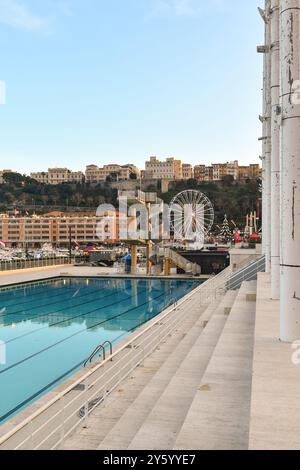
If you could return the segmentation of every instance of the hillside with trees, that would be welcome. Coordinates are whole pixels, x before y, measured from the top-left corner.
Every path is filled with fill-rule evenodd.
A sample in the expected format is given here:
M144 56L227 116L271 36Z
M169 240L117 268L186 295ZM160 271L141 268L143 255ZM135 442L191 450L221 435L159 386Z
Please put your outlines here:
M100 204L105 202L113 204L117 204L117 190L111 189L109 182L93 186L89 184L76 184L68 183L56 185L42 184L31 178L17 173L8 173L4 175L5 184L0 185L0 210L16 209L21 210L35 210L40 213L50 208L56 207L62 210L69 208L96 208Z
M117 206L118 190L112 189L109 181L97 185L85 184L69 184L52 185L42 184L26 176L16 173L9 173L4 175L5 183L0 186L0 211L14 210L41 213L56 209L62 211L96 209L100 203L109 203ZM238 225L243 224L246 214L258 208L261 196L260 189L260 181L252 180L241 182L234 181L232 177L226 177L220 182L214 182L200 183L194 180L171 182L169 192L159 195L166 203L170 203L173 197L181 191L188 189L194 189L203 192L213 203L216 215L215 222L221 225L226 213L229 221L233 219Z

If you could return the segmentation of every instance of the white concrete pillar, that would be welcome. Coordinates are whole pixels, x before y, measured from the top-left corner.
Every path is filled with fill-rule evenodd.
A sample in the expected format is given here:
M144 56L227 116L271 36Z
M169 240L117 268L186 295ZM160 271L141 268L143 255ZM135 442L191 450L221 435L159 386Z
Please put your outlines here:
M271 147L271 296L273 300L278 300L280 296L280 118L280 60L279 37L279 0L271 0L270 22L271 30L271 45L270 49L271 59Z
M297 86L300 79L300 0L280 0L280 45L281 67L281 102L282 112L281 135L281 290L280 299L281 303L280 324L281 329L280 334L283 341L290 342L300 339L300 101Z
M265 55L266 57L266 75L265 84L266 88L265 93L265 124L266 128L265 133L266 138L265 141L265 146L266 182L265 193L266 191L266 224L265 228L266 232L265 235L266 257L266 271L270 273L271 267L271 55L270 51L271 45L271 29L270 16L271 0L266 0L266 15L267 19L266 28L266 45L267 51Z
M262 128L263 133L262 142L262 251L266 256L266 271L270 273L271 263L271 56L270 51L271 37L270 16L271 0L265 0L265 10L260 12L265 22L265 44L263 48L259 47L258 51L264 53L263 80L263 105Z

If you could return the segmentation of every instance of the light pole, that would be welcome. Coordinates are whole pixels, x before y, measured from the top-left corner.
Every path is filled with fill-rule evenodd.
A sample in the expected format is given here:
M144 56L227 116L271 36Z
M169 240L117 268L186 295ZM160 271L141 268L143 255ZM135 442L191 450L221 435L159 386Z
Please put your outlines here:
M72 227L73 226L69 225L69 261L71 265L72 255Z

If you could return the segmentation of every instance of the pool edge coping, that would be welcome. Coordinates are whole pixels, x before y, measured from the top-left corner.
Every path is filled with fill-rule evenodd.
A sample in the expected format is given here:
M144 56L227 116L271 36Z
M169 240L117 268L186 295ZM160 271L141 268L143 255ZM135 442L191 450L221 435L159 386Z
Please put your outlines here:
M168 276L158 275L146 275L140 274L136 275L114 274L103 274L81 275L69 273L63 273L63 272L56 275L52 275L48 277L33 279L26 281L17 281L6 284L0 284L0 290L12 287L26 285L34 283L49 281L64 278L66 279L71 278L88 279L86 278L95 279L110 279L108 278L117 279L137 279L170 280L176 280L183 281L188 280L197 281L202 281L204 282L213 276L207 275L196 276L178 275L172 275Z

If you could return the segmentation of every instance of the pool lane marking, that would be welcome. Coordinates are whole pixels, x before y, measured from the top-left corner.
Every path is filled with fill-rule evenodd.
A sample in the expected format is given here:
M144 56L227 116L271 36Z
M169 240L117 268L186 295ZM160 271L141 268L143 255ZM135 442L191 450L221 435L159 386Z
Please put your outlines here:
M9 301L16 300L24 298L28 298L37 296L45 294L44 289L47 287L52 286L50 287L55 287L55 282L51 282L53 283L46 284L37 288L36 289L34 293L28 295L24 295L24 293L21 295L16 296L14 294L18 293L22 293L21 289L14 292L13 289L11 291L5 292L6 297L7 296L12 296L11 294L13 294L13 298L14 299L7 299L3 298L4 296L0 294L0 302L3 301ZM63 286L61 287L59 286L55 289L60 290L65 288L67 287Z
M14 408L1 417L0 415L0 422L4 421L11 415L33 400L38 396L51 387L56 383L83 365L85 360L83 360L78 364L73 367L58 378L53 381L49 384L41 389L33 395L25 400ZM132 308L127 311L110 318L104 321L105 322L131 312L150 303L152 301L165 295L165 292L147 302L136 307ZM141 322L133 328L127 331L131 332L136 329L140 326L146 322ZM93 328L98 325L94 325L83 331ZM152 319L156 317L160 312L159 312L150 319ZM114 340L114 343L119 337L123 336L123 334ZM75 336L74 334L70 337ZM98 324L102 324L102 322Z
M97 308L96 310L94 309L88 312L79 314L75 316L47 325L30 332L24 334L11 339L5 342L6 345L19 339L21 339L25 337L35 333L39 331L53 327L77 318L86 316L96 312L123 302L131 298L132 298L132 296L128 294L123 294L127 296L121 300L117 301L119 302L114 301L113 303ZM116 295L116 292L110 294L92 301L81 304L82 305L86 305L89 303L93 303L106 298ZM140 295L147 292L148 290L149 289L145 289L140 292L136 295ZM74 308L72 307L68 307L69 309Z
M20 305L34 301L36 297L46 295L47 293L44 289L50 286L52 291L53 287L54 288L59 291L62 290L67 291L74 290L74 289L79 286L71 283L68 283L67 285L55 287L55 283L60 282L57 279L54 283L54 281L50 283L50 282L40 287L37 292L34 293L29 295L16 297L14 296L10 299L3 299L0 293L0 303L4 301L5 302L13 302L16 300L26 299L30 299L32 296L34 299L32 300L28 300L28 302L21 302L14 305ZM101 281L100 283L98 282L98 284L102 284L101 283L105 284L109 283L109 279L104 279L98 278L100 279L93 279L89 281L93 284L95 284L96 283L92 281ZM80 278L69 278L67 279L61 278L61 282L65 280L67 280L72 281L73 279L77 280ZM12 294L8 294L6 295L10 295ZM80 286L83 287L83 285Z
M23 319L13 322L15 324L22 323L23 321L34 320L42 318L49 316L66 311L79 307L86 306L84 305L92 304L99 301L116 295L118 293L115 291L104 296L100 296L95 299L76 304L46 313L37 315ZM80 316L85 316L86 314L82 313L73 317L66 318L63 322L69 321L73 318L77 318ZM114 305L119 302L115 302L105 306L103 308ZM41 329L47 328L50 326L55 326L53 323L52 325L48 325L44 327L41 327ZM92 291L94 292L88 295L93 295L99 291ZM31 331L27 334L33 333L38 330ZM5 343L11 342L14 338L11 339ZM128 294L124 294L130 298L131 296ZM126 300L126 297L120 301L120 302ZM142 291L142 293L147 291L147 289ZM94 310L90 311L94 313ZM9 325L3 326L8 327Z
M33 319L41 318L50 314L51 314L62 311L68 308L72 308L73 306L69 306L71 307L64 307L63 309L51 311L47 313L36 313L31 316L23 318L17 321L11 321L16 324L25 321ZM31 308L24 309L14 312L10 312L3 316L5 316L5 317L13 315L21 315L25 312L30 311L35 307L29 307ZM102 289L98 289L90 291L77 297L78 298L87 297L85 296L91 295L98 294L96 293L103 291L103 287ZM36 309L45 307L50 306L61 303L61 300L49 303L40 305L34 308L36 308ZM80 306L90 302L85 302L74 306Z
M65 290L61 294L55 295L55 298L66 295L68 295L69 291L73 291L72 292L76 289L77 286L72 286L74 287L60 287L56 289L59 290ZM18 304L11 305L5 306L8 308L20 305L24 305L36 301L36 298L33 299L25 302L16 303ZM20 313L24 311L32 310L31 309L32 307L26 310L22 309L15 312L11 312L7 314L8 315ZM36 295L44 295L47 293L43 292ZM41 307L48 305L50 304L48 303L44 305L41 305ZM1 316L5 316L6 315L1 315ZM83 286L82 286L80 287L85 287ZM104 287L103 285L102 288Z
M25 309L21 309L17 311L13 312L10 312L2 316L14 315L17 314L32 310L33 307L32 307ZM88 295L96 293L103 290L104 286L102 286L99 290L99 288L92 290L87 293L86 293L76 297L78 298L83 297ZM40 305L35 308L42 308L49 305L53 305L57 303L60 303L60 301L56 302L54 302ZM145 283L147 281L145 280L141 280L141 283ZM65 292L61 294L58 295L66 295L69 293L65 293ZM74 290L68 288L68 290ZM16 304L18 305L22 305L22 303L20 304ZM34 302L34 300L30 301L33 302ZM116 289L115 286L114 289Z
M106 322L119 317L129 312L133 309L129 309L129 310L116 315L100 322L96 324L83 329L65 338L64 338L57 342L25 358L0 371L0 375L1 375L10 370L45 352L62 343L74 337L100 325ZM147 302L136 307L132 310L146 305L152 301L165 295L165 292ZM130 298L138 297L136 295ZM98 310L97 308L94 312ZM125 300L127 299L123 299L123 301Z
M45 295L47 293L43 292L36 295L34 299L30 300L27 300L23 302L18 302L20 303L6 305L5 308L8 309L16 306L28 304L37 301L35 300L39 300L35 298L41 294ZM60 294L55 295L56 298L66 294L71 291L72 293L75 289L76 288L71 288L67 287L69 288L59 288L56 290L61 290L65 291ZM18 313L19 311L15 312L11 312L11 314ZM12 302L14 301L12 300L11 300ZM3 314L2 316L4 316Z
M31 281L27 284L20 287L21 284L12 285L7 288L4 286L0 286L0 300L4 297L12 294L16 297L30 297L39 294L41 290L47 287L51 286L55 286L55 284L60 284L64 281L82 280L87 279L92 283L95 281L109 282L111 278L93 277L70 277L66 277L62 275L55 278L38 281ZM24 291L27 291L29 294L24 296ZM57 289L64 288L65 286L59 287L58 285ZM30 291L35 293L30 294ZM16 294L22 294L17 296Z
M55 310L54 311L43 314L44 313L36 313L31 317L26 317L25 319L23 318L18 321L13 321L15 324L23 322L24 320L27 321L33 319L42 318L50 314L52 314L63 311L69 308L78 307L96 301L94 300L92 301L84 302L80 304L69 306L71 307L64 307L63 309ZM29 308L20 310L16 312L12 312L2 315L6 317L13 315L19 315L24 313L25 312L30 311L34 308L32 307ZM93 295L103 290L103 286L102 288L90 291L90 292L83 294L80 295L75 298L81 298L86 297L89 295ZM44 304L37 307L35 308L42 308L60 303L61 303L61 300L55 302ZM142 281L143 284L146 281ZM113 293L109 295L114 295L114 293Z

